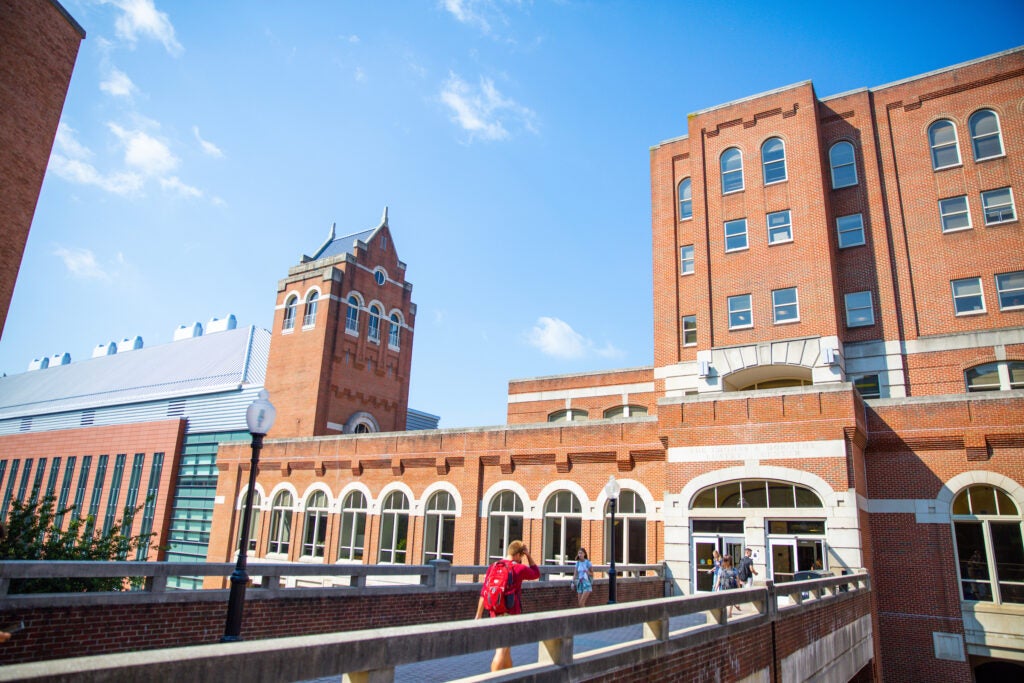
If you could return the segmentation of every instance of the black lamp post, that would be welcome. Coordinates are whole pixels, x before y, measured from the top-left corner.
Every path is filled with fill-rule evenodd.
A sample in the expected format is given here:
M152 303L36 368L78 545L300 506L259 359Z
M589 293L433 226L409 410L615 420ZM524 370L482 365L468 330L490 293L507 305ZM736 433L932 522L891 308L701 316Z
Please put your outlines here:
M617 500L621 490L613 474L604 488L604 492L609 500L610 514L610 527L609 531L610 541L610 562L608 598L608 604L616 604L616 570L615 566L616 546L615 514L617 505Z
M247 554L259 456L264 437L271 427L276 417L276 411L268 399L268 391L261 390L258 397L247 409L246 416L247 426L252 438L252 451L249 480L241 529L241 540L235 569L230 578L231 584L225 630L220 642L232 642L241 640L240 634L246 589L249 578L247 571Z

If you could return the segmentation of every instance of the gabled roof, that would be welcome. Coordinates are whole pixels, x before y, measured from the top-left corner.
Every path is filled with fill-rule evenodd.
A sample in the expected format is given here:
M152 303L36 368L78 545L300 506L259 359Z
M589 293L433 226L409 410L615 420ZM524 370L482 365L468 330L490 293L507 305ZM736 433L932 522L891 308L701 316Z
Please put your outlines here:
M270 332L251 326L176 341L148 348L139 349L0 378L0 419L53 413L105 406L128 404L235 389L247 384L263 385L270 342Z
M339 256L346 253L354 254L354 247L356 242L366 243L380 230L388 226L388 208L385 206L380 224L374 228L340 237L335 236L336 223L332 225L328 238L312 256L304 255L303 262L314 261Z

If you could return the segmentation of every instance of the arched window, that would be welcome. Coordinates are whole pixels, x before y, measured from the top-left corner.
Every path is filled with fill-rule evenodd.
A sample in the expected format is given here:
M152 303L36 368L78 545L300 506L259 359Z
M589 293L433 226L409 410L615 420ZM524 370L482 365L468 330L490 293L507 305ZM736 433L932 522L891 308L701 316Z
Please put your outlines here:
M302 557L323 558L325 554L328 512L328 500L326 494L322 491L316 491L307 498L305 506L305 526L303 536Z
M1000 127L998 116L994 111L987 109L977 111L969 118L969 127L971 136L973 153L976 161L1002 156L1004 152L1002 143Z
M305 306L305 310L303 322L303 327L311 327L315 325L317 313L319 294L318 292L314 290L309 293L306 299Z
M352 491L345 498L342 505L341 519L338 560L358 561L363 559L367 513L367 501L365 495L360 491Z
M774 137L764 141L761 149L764 185L770 184L787 180L787 173L784 142L780 138Z
M401 319L396 312L390 315L390 323L388 343L389 348L396 350L400 348Z
M282 330L289 330L294 329L297 310L298 297L295 295L291 295L286 301L284 312L284 317L282 326Z
M372 304L369 309L368 328L368 339L375 342L379 342L380 338L380 325L381 311L380 307L375 304Z
M605 507L605 559L610 557L610 539L609 532L615 534L615 561L627 564L646 564L647 535L646 524L646 508L642 499L635 491L623 490L618 498L614 529L610 529L610 500Z
M399 491L392 491L385 499L382 507L381 520L381 532L378 564L405 564L406 556L408 540L409 502L405 494Z
M425 512L424 539L424 562L443 559L452 562L454 555L455 517L456 506L453 496L448 491L438 491L432 495L428 501Z
M961 162L955 125L951 121L943 119L932 123L928 130L928 135L933 169L939 169L959 165Z
M606 419L629 417L637 417L646 416L648 412L646 407L639 405L621 405L605 410L602 416Z
M842 140L831 147L829 153L832 184L833 189L837 189L856 185L858 181L856 168L854 148L852 144Z
M490 508L488 522L488 540L487 544L488 562L492 563L504 557L508 546L513 540L522 540L524 525L524 506L519 497L513 491L503 491L492 498Z
M692 184L690 178L686 178L679 182L678 189L679 213L679 220L684 220L692 218Z
M287 555L289 551L294 500L290 492L282 491L273 500L271 514L268 553Z
M693 497L691 508L717 508L721 509L750 508L822 508L823 504L817 494L809 488L785 482L766 480L743 480L714 485L701 490Z
M545 564L566 564L574 559L581 545L582 531L582 510L580 502L572 492L563 490L555 493L547 501L544 514L543 541L543 555Z
M258 539L260 511L262 500L258 491L253 491L253 502L250 520L247 552L252 554L256 550ZM236 551L241 548L242 523L244 515L240 514L238 533L236 540ZM243 500L242 506L243 511L246 504L245 500L248 496L248 492Z
M346 322L345 326L346 332L358 335L360 302L358 298L354 296L349 296L347 301L348 307L346 314Z
M580 409L566 409L562 410L556 411L548 415L548 422L575 421L583 421L588 419L588 412Z
M999 361L976 366L965 371L965 379L967 392L981 392L1020 389L1024 388L1024 361Z
M742 163L742 152L737 148L729 148L721 155L720 162L722 190L722 194L743 190L744 186Z
M971 486L957 495L952 503L952 517L963 600L1002 603L1024 603L1024 537L1022 533L1021 515L1014 501L1001 489L985 484Z

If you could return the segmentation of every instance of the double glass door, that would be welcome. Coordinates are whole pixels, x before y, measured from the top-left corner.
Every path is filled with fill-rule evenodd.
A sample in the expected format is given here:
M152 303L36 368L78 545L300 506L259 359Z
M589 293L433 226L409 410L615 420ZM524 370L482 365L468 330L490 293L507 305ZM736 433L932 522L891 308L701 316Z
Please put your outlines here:
M721 534L715 535L701 535L693 537L693 564L695 575L693 582L696 592L710 592L713 587L714 577L713 570L714 566L713 551L717 550L723 555L730 554L735 564L744 553L744 537Z
M780 583L793 581L797 572L816 570L824 570L824 540L798 539L770 539L773 582Z

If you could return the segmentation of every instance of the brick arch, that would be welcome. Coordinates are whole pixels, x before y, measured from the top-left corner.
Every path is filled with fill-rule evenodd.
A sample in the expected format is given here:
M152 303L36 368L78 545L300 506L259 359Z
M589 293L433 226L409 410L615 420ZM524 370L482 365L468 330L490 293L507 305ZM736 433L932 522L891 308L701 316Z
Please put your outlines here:
M999 488L1009 495L1017 505L1019 511L1024 511L1024 485L1002 474L986 470L972 470L955 476L948 480L940 489L935 499L937 513L950 515L953 500L957 494L971 485L978 484L986 484Z
M680 493L680 498L683 503L680 514L688 513L692 499L700 490L713 485L738 480L762 479L780 481L801 485L811 490L819 497L825 510L838 506L837 493L824 479L806 471L770 465L757 465L755 466L740 466L721 469L697 476L685 485Z
M511 491L517 495L523 503L524 509L524 519L538 519L543 515L537 514L530 514L531 508L534 502L529 496L525 488L517 482L504 480L495 483L488 489L482 498L480 503L479 514L480 518L486 518L489 514L491 504L494 497L505 491Z
M461 517L463 506L461 496L456 487L449 483L439 481L431 484L424 490L420 499L413 504L414 514L421 517L425 515L425 507L431 496L439 491L445 491L453 496L455 503L454 517Z

